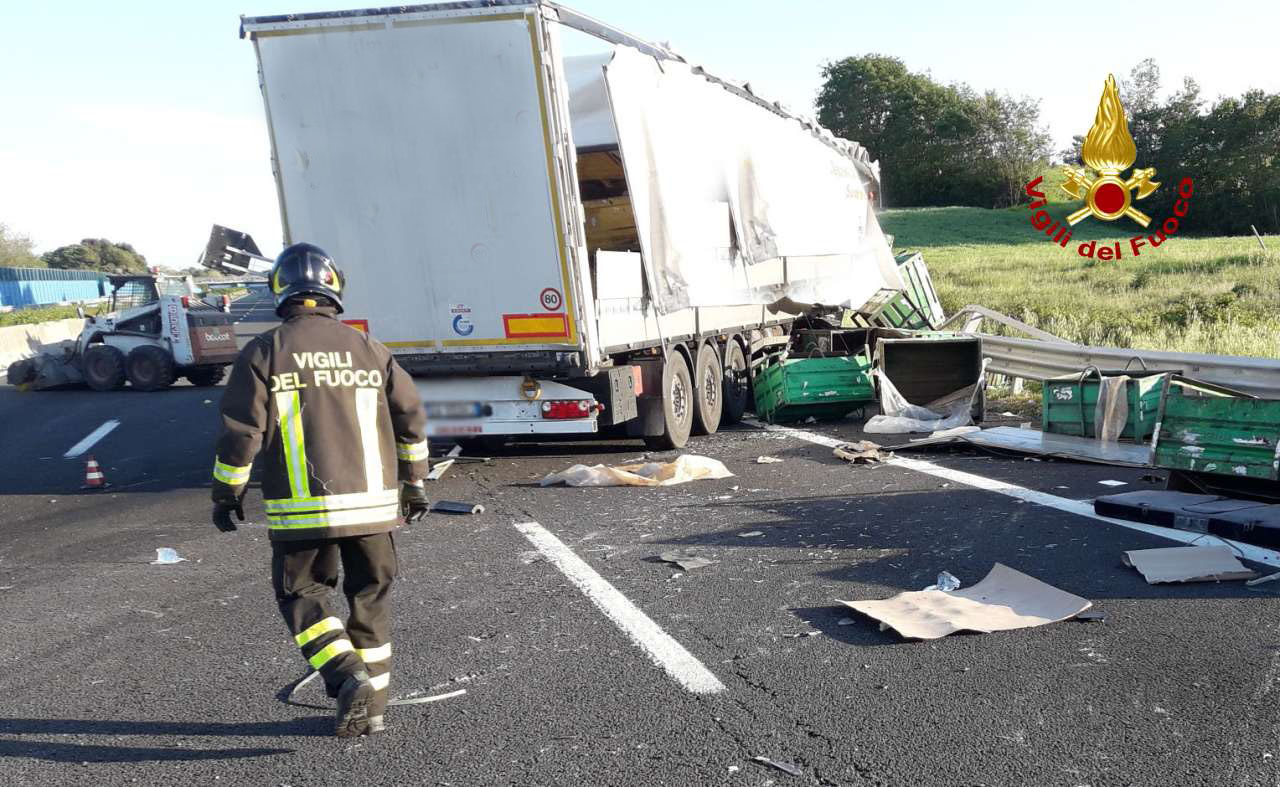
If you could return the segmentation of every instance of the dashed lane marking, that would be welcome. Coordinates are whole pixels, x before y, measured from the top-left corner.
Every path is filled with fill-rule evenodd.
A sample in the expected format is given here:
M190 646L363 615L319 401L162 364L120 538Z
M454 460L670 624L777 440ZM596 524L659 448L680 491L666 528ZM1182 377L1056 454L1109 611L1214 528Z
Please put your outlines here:
M710 694L725 691L725 686L701 662L555 536L535 521L514 525L537 549L545 558L555 566L575 585L658 666L685 689L698 694Z
M894 456L888 463L901 467L979 489L1005 495L1013 498L1186 544L1229 546L1241 558L1273 566L1280 566L1280 551L1273 550L1213 536L1101 516L1094 512L1092 500L1074 500L1027 488L1019 485L937 465L927 461ZM846 442L832 437L789 427L769 424L752 419L744 419L743 423L769 431L781 433L818 445L833 448Z
M108 420L72 447L64 454L64 458L75 458L85 453L94 445L119 425L119 420Z

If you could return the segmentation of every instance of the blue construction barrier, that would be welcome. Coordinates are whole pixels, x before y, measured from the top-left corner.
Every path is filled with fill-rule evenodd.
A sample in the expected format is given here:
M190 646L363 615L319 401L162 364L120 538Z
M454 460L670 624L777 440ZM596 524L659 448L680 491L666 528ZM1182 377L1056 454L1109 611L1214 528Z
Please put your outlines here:
M89 300L105 296L108 292L104 275L95 272L32 268L14 268L0 267L0 307L17 307L52 304L67 301Z

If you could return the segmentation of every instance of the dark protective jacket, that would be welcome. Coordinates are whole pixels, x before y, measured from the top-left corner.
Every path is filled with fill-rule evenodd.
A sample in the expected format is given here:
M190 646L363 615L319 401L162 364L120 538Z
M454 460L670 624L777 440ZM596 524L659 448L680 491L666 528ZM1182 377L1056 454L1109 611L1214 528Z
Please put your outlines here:
M399 480L422 480L429 469L425 411L411 377L396 362L384 346L367 335L338 321L332 307L290 306L284 324L251 340L241 353L230 376L221 404L223 427L216 448L213 497L216 502L240 496L248 481L253 460L261 449L262 489L272 539L317 539L364 535L392 530L399 523Z

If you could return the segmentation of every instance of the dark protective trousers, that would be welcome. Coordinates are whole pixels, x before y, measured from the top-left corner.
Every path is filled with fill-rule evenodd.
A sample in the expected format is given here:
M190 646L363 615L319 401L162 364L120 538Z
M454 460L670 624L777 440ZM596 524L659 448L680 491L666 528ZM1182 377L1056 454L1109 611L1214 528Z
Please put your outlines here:
M330 696L335 697L342 683L353 673L363 669L368 672L376 690L369 708L369 716L380 716L386 708L391 660L390 631L390 589L398 568L392 533L377 534L325 540L273 541L272 578L279 609L309 664L320 672ZM340 566L343 576L343 589L351 614L345 623L330 611L329 592L337 587Z

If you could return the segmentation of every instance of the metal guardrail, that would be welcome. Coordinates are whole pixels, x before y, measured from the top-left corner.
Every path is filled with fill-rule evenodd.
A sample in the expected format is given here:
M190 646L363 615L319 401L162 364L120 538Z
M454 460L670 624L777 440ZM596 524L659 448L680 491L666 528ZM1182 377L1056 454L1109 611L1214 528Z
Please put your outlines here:
M1040 340L1005 337L978 333L982 339L984 356L990 359L987 371L1019 378L1042 381L1051 377L1077 372L1091 365L1104 369L1140 369L1181 370L1185 376L1235 389L1262 397L1280 399L1280 361L1262 358L1085 346Z
M1280 360L1265 358L1088 346L1074 344L1003 314L977 305L968 305L949 318L943 327L963 326L962 331L982 337L984 358L990 359L986 371L1014 378L1042 381L1057 376L1079 372L1089 366L1105 369L1124 369L1179 370L1187 377L1224 386L1265 398L1280 399ZM1028 334L1036 338L1018 338L980 333L981 324L988 319Z

